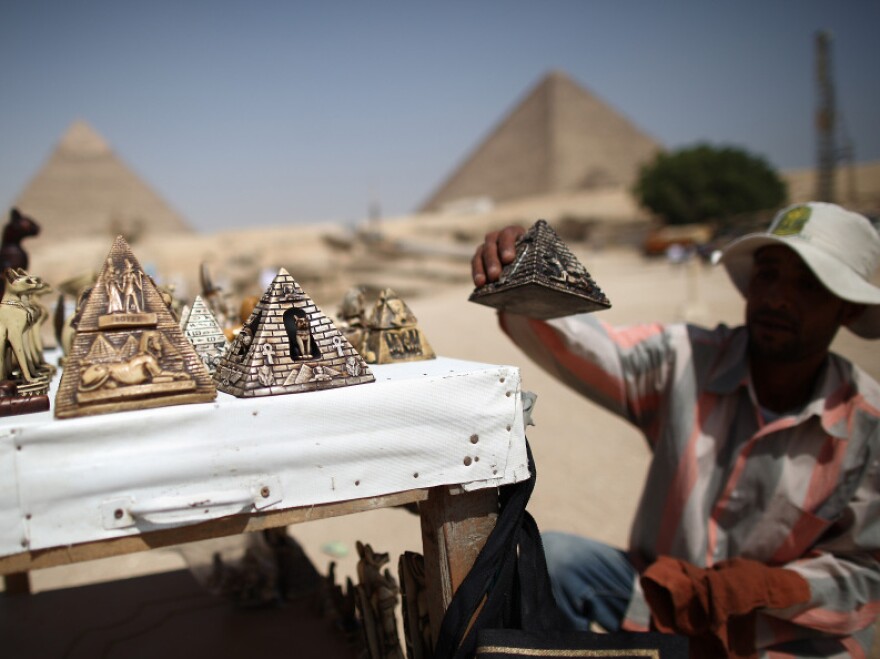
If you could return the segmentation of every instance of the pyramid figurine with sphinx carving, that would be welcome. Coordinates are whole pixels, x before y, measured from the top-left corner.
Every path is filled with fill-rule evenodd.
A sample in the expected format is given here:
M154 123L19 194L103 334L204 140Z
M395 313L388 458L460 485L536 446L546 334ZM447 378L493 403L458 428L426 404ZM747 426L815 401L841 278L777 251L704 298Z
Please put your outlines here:
M127 410L213 401L217 392L204 364L174 318L151 278L145 274L126 241L120 235L114 242L96 282L82 303L74 322L76 331L63 369L55 404L55 414L59 419Z
M517 241L515 259L505 266L498 280L476 288L468 300L509 312L540 319L547 319L610 308L611 303L586 270L545 220L540 219Z
M374 377L365 361L328 317L320 310L289 273L282 268L254 308L250 316L217 365L214 377L218 390L239 397L250 397L298 393L373 382Z

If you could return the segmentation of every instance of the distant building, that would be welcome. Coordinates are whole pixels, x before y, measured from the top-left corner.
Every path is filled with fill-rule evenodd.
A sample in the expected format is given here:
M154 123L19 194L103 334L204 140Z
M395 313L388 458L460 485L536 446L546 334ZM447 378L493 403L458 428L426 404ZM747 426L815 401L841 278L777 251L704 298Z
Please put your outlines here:
M614 109L560 72L552 72L543 78L429 198L419 210L434 211L461 205L464 200L488 198L495 202L543 194L589 189L629 186L635 181L640 166L653 158L662 147Z
M121 161L102 137L85 121L75 121L67 130L46 162L26 186L14 203L24 213L34 218L41 227L41 241L51 242L87 235L105 234L111 239L120 234L131 240L143 235L191 231L183 219L136 174Z

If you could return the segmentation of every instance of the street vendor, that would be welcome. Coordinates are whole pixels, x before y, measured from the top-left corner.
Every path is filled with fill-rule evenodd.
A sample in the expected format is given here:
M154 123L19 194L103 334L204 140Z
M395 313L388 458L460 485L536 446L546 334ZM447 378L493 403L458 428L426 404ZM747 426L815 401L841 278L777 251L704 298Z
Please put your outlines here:
M552 532L543 537L557 602L576 629L587 629L595 623L608 631L656 629L691 636L692 656L848 657L869 655L880 596L880 385L857 366L828 349L841 326L868 340L880 337L880 289L870 281L880 261L880 237L868 218L833 204L815 202L791 206L779 212L765 232L750 234L729 244L719 258L745 301L745 325L710 329L681 323L612 327L590 314L546 321L500 312L501 328L525 353L562 382L636 425L644 433L653 455L626 551L582 537ZM504 265L513 261L521 226L490 233L474 255L471 272L476 286L497 280Z

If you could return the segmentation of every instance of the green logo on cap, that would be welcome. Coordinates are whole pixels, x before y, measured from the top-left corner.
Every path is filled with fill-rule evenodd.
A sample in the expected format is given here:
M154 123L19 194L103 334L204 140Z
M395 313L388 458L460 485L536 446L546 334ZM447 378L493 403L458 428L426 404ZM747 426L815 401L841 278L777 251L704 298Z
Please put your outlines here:
M800 234L811 215L811 208L808 206L798 206L789 210L783 215L779 219L771 229L770 233L774 235L784 236Z

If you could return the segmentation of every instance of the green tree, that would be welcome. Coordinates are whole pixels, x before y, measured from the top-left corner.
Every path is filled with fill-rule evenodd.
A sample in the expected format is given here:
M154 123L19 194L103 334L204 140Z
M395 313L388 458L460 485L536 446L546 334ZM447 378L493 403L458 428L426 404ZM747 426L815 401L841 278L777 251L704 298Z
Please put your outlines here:
M706 144L699 144L675 151L659 153L653 162L643 165L633 191L641 205L664 218L668 224L686 224L717 220L722 221L738 215L776 208L784 204L787 198L787 185L765 160L736 147L716 147Z

